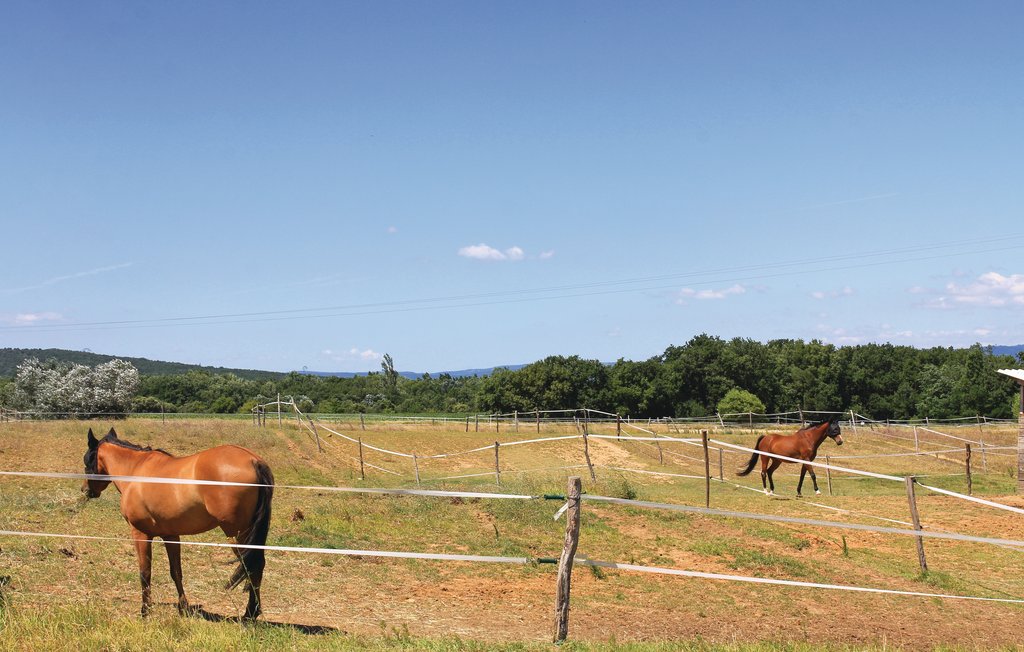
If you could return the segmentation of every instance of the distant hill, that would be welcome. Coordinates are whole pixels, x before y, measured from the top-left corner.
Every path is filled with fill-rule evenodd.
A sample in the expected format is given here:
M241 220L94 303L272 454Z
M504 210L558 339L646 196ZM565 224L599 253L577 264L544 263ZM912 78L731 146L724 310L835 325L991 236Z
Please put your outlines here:
M495 367L452 371L430 372L430 375L435 378L443 374L447 374L455 378L478 376L490 376L496 369L503 368L514 371L522 368L527 365L521 364L517 365L507 365ZM313 371L302 371L301 374L328 377L334 377L349 378L368 375L370 372L335 372ZM422 377L425 372L418 372L402 371L398 374L407 379L417 379Z
M1020 359L1018 356L1024 349L1024 344L1019 345L999 346L992 346L992 355L1008 355Z
M25 349L3 348L0 352L0 377L14 377L18 365L26 359L34 357L44 361L52 358L63 362L93 366L104 363L116 358L130 361L142 375L179 375L198 370L216 374L233 374L239 377L251 380L274 380L284 377L284 373L255 370L205 366L173 362L156 361L143 358L98 354L90 352L59 349Z

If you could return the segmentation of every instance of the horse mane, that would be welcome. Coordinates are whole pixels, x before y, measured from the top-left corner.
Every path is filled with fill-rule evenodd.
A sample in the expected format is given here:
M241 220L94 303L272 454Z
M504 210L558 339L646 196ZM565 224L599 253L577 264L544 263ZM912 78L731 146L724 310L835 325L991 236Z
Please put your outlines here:
M806 430L821 427L821 426L832 422L834 419L827 419L808 424L799 429L801 430L799 431Z
M134 443L119 439L115 433L108 433L99 443L109 443L114 444L120 447L136 451L147 452L154 452L173 457L173 454L163 449L155 449L150 446L142 446Z

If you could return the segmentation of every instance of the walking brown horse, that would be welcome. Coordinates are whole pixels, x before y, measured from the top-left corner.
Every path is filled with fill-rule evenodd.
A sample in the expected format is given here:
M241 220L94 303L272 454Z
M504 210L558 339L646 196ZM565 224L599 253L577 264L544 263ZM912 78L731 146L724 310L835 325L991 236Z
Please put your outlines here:
M260 457L241 447L229 445L215 447L187 457L176 457L165 451L141 446L119 439L113 429L98 441L90 428L88 435L88 448L84 457L85 473L95 475L130 476L243 483L262 486L244 486L135 482L128 480L86 479L81 488L88 498L96 498L112 481L121 495L121 512L130 526L138 560L142 592L142 615L146 616L151 608L152 539L163 538L172 576L177 590L179 614L191 611L183 588L179 537L201 533L219 527L238 544L265 546L269 527L274 480L271 469ZM245 582L249 592L249 599L243 618L250 621L261 614L260 590L265 564L265 550L249 548L233 548L240 564L225 587L231 589Z
M768 434L759 436L754 446L756 450L810 462L815 459L818 449L826 438L832 438L838 446L843 444L838 416L831 419L811 424L800 429L792 435L782 435ZM774 495L774 485L772 475L784 460L754 452L751 456L747 466L736 473L740 476L746 476L753 470L759 457L761 458L761 476L764 490L767 495ZM816 494L820 494L813 467L802 464L796 495L800 496L805 475L809 471Z

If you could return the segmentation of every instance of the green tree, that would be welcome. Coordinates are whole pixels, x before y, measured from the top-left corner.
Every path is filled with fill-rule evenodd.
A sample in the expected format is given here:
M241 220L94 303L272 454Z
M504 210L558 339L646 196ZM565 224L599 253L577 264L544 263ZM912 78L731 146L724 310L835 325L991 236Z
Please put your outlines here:
M717 407L719 414L761 413L765 413L765 405L757 396L746 390L737 388L733 388L727 392L725 396L719 401Z

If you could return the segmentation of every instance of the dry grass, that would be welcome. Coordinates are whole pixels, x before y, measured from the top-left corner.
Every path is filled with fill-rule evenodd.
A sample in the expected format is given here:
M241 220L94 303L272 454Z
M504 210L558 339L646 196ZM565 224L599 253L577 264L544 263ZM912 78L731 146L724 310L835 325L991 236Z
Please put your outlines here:
M270 553L264 596L267 625L246 629L233 620L244 608L244 594L220 590L233 562L227 550L187 548L183 556L189 597L223 622L178 618L173 609L174 592L159 548L154 563L156 614L146 622L136 617L139 600L135 561L128 545L120 542L0 537L0 575L11 579L3 590L0 649L458 649L533 649L549 638L554 570L548 566L510 566ZM943 645L988 648L1017 644L1015 623L1024 612L1015 606L733 584L579 568L574 574L572 636L581 650L633 643L639 649L669 648L684 640L694 649L797 649L813 645L930 648ZM927 540L930 575L920 576L911 538L716 518L586 503L580 552L591 558L707 571L934 592L1003 597L1024 597L1020 552L1003 548ZM558 505L542 501L461 500L357 495L278 489L269 544L521 556L554 556L561 548L562 524L550 518ZM259 430L244 422L219 420L173 421L131 420L114 424L122 438L184 454L227 441L249 447L269 461L281 485L415 486L411 461L367 452L367 461L403 474L394 476L368 470L368 480L359 480L356 445L327 436L325 454L292 421ZM126 536L113 488L96 501L84 502L74 481L2 478L0 484L1 529ZM836 497L772 500L725 483L713 486L713 507L875 524L870 516L906 519L906 500L901 486L836 478ZM80 471L87 426L105 433L110 423L53 422L0 425L0 470ZM358 430L358 424L342 431L375 446L426 455L538 436L532 424L515 432L478 432L450 425ZM564 491L566 471L519 471L582 464L581 441L500 447L503 490L536 494ZM919 501L926 526L974 534L1024 539L1024 522L1009 514L922 492ZM580 469L588 493L703 505L703 481L599 470L596 484ZM702 473L704 463L666 455L664 466L650 444L591 439L594 464L669 473ZM453 481L442 477L493 471L493 449L448 460L420 461L421 476L430 488L495 489L493 475ZM852 459L848 465L891 473L957 471L951 462L921 458ZM847 455L897 451L908 442L861 429L841 450ZM975 477L975 490L996 494L1013 490L1007 464L992 456L986 474ZM663 452L700 456L699 447L665 444ZM776 476L779 492L793 496L796 477ZM741 458L727 453L723 461L728 481ZM711 435L750 445L749 432ZM963 477L930 479L956 490ZM850 510L845 514L823 510L810 502ZM986 431L986 442L1015 434ZM571 425L541 436L574 434ZM194 539L222 541L212 532Z

